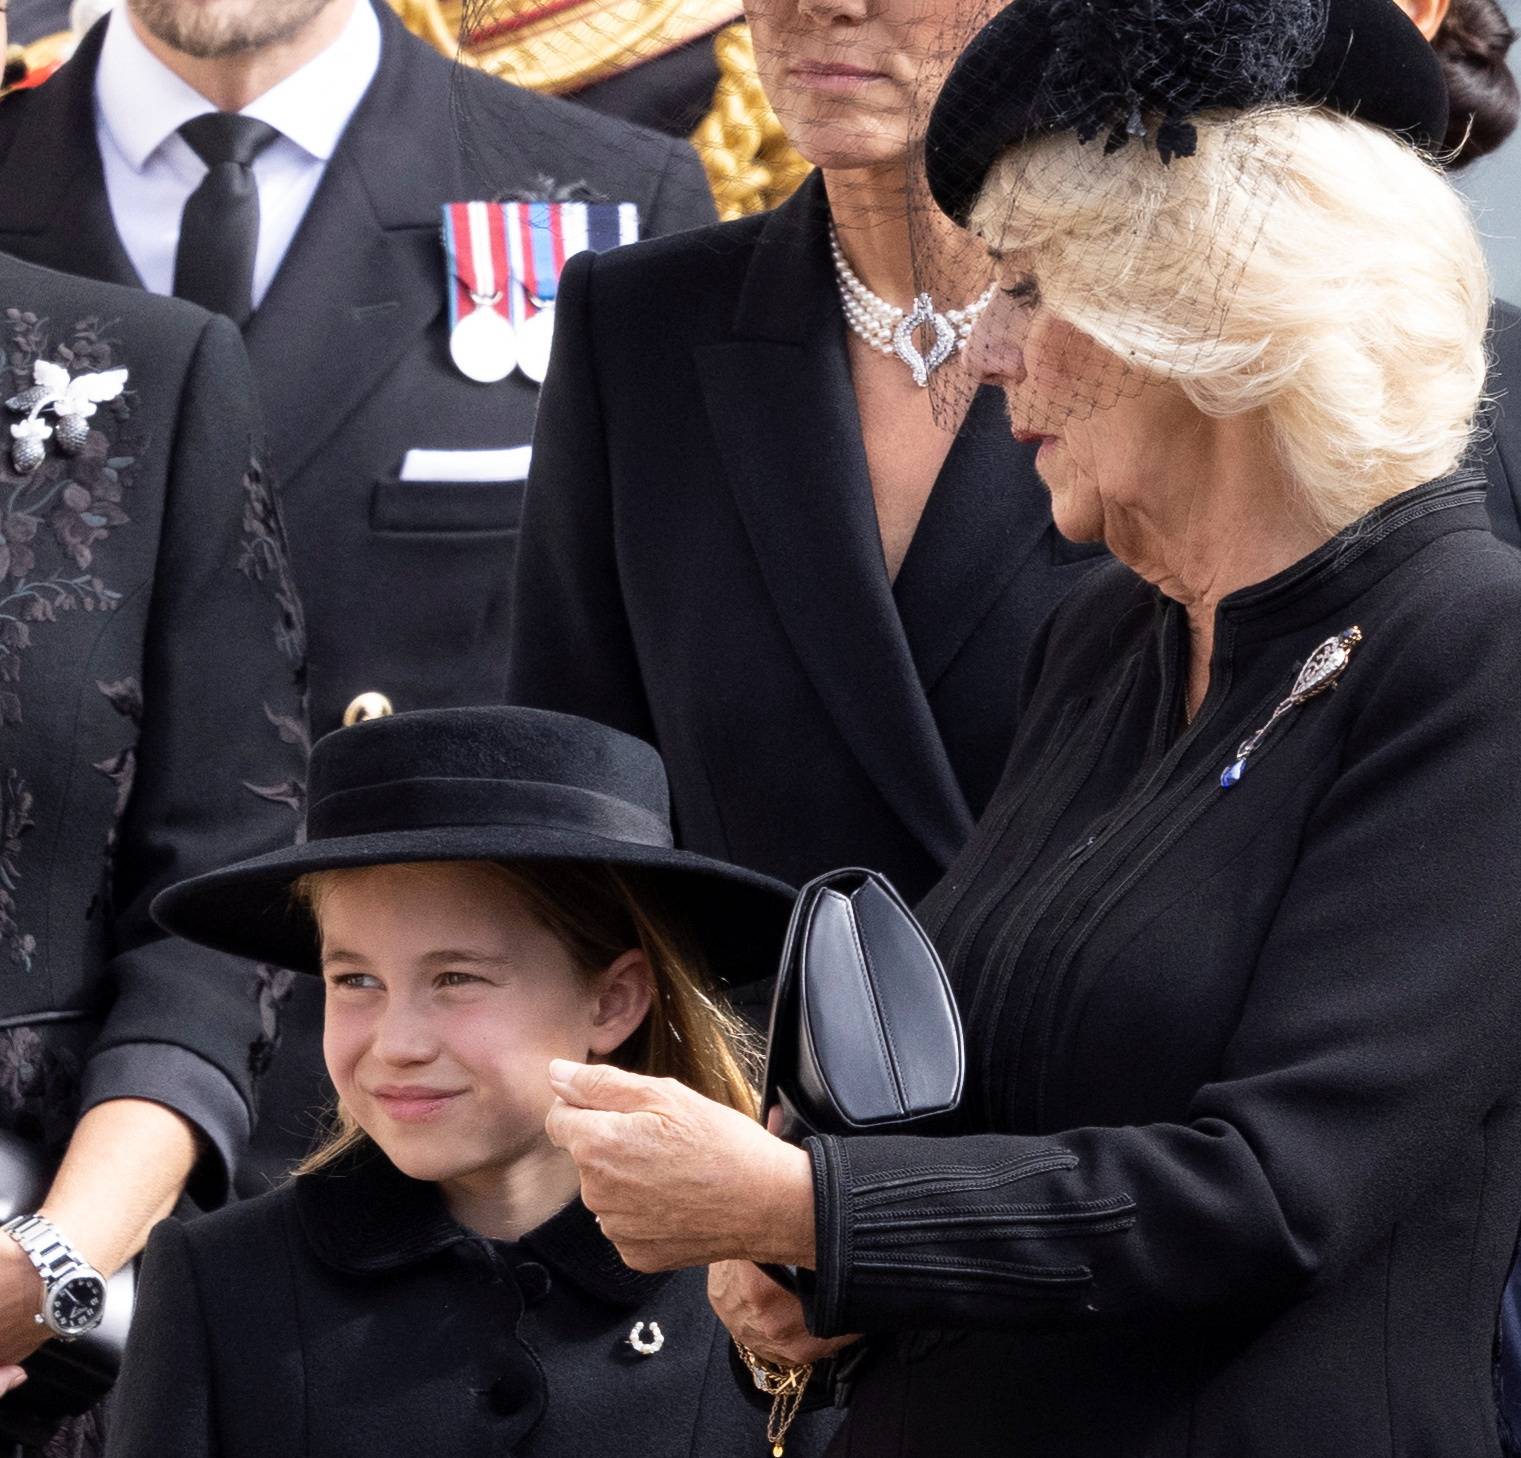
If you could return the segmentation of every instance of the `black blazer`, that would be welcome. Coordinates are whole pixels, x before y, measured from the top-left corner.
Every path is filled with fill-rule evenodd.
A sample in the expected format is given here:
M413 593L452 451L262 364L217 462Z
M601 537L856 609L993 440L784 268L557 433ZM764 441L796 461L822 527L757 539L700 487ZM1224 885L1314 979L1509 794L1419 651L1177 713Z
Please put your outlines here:
M1324 1458L1385 1454L1491 1458L1498 1453L1491 1357L1500 1294L1521 1215L1521 897L1521 820L1510 770L1521 709L1521 558L1490 535L1481 477L1469 474L1407 492L1279 576L1226 598L1218 613L1209 692L1190 728L1183 728L1184 612L1117 564L1098 570L1064 603L1034 660L1033 689L1007 775L973 841L920 911L948 966L968 1032L967 1099L944 1137L871 1136L814 1141L820 1256L811 1318L819 1331L873 1334L839 1453L855 1456L1044 1453L1076 1458ZM1221 779L1321 642L1355 625L1363 634L1338 685L1281 718L1228 788Z
M195 1192L204 1201L219 1200L234 1153L249 1135L252 1065L260 1060L262 982L251 965L167 937L148 917L151 898L168 884L291 841L303 772L299 696L300 622L267 480L256 457L257 435L246 356L233 326L182 302L56 274L0 255L0 403L32 387L35 361L67 362L74 373L126 368L127 396L96 411L84 450L70 459L49 441L46 460L29 474L14 469L8 428L0 458L0 820L0 1122L49 1146L64 1142L80 1109L118 1096L150 1099L182 1112L209 1137ZM5 408L7 426L24 413Z
M187 1225L167 1221L152 1236L144 1268L144 1289L114 1399L107 1450L109 1458L407 1458L512 1454L527 1458L718 1458L764 1451L768 1402L737 1378L729 1340L707 1302L702 1269L644 1276L627 1269L578 1200L513 1244L477 1238L450 1220L434 1185L411 1181L374 1151ZM828 1411L801 1415L786 1444L789 1456L817 1458L838 1418ZM627 1341L639 1321L658 1322L664 1343L654 1355L639 1355Z
M994 785L1014 737L1016 684L1031 635L1095 555L1058 537L1028 450L1012 441L999 395L982 391L943 469L895 585L885 571L826 236L827 204L817 175L776 213L572 263L563 280L553 367L538 425L521 552L509 690L512 700L587 715L652 740L666 758L681 843L798 883L831 866L860 862L882 869L910 896L924 892L958 851Z
M511 447L529 442L538 392L520 373L492 387L469 382L449 361L440 204L575 182L608 199L637 202L643 233L655 234L710 221L714 210L701 169L690 147L552 98L533 95L452 63L405 29L388 5L378 2L384 43L378 74L349 124L271 290L245 330L308 621L312 725L318 734L338 726L345 707L360 691L384 691L397 709L501 701L521 483L403 483L397 478L406 450ZM56 77L0 105L0 247L37 262L120 283L138 283L113 226L95 139L93 85L103 32L97 27Z

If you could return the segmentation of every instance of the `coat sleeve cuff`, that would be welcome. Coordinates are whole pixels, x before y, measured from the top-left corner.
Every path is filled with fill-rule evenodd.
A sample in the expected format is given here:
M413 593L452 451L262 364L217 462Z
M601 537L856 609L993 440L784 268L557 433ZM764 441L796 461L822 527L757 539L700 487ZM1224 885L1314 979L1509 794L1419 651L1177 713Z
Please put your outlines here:
M82 1081L81 1115L93 1106L117 1099L141 1099L161 1104L188 1120L203 1135L204 1149L187 1183L187 1194L202 1209L214 1208L226 1202L237 1162L251 1135L251 1115L238 1089L215 1065L194 1052L170 1043L134 1042L113 1045L90 1057Z
M801 1287L810 1330L820 1337L929 1329L1006 1329L1091 1319L1095 1266L1102 1260L1121 1270L1138 1217L1136 1200L1109 1173L1091 1174L1077 1151L1046 1138L997 1135L946 1137L877 1133L847 1137L817 1136L805 1142L814 1166L816 1259L812 1279Z
M852 1329L844 1324L845 1286L850 1264L850 1227L845 1193L848 1188L848 1157L845 1142L832 1136L814 1136L803 1142L813 1165L816 1264L812 1272L799 1270L799 1291L810 1331L821 1338L848 1334Z

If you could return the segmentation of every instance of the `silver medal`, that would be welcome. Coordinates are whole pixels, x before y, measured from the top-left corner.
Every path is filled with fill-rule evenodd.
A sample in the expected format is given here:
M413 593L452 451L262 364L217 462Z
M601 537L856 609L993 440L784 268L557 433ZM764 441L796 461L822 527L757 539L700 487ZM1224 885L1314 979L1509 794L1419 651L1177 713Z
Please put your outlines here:
M483 305L475 309L455 326L450 337L450 354L456 366L467 378L480 383L495 383L507 377L518 364L518 340L512 324L492 307Z
M530 380L542 385L549 367L554 323L554 307L551 303L543 306L521 325L518 335L518 367Z

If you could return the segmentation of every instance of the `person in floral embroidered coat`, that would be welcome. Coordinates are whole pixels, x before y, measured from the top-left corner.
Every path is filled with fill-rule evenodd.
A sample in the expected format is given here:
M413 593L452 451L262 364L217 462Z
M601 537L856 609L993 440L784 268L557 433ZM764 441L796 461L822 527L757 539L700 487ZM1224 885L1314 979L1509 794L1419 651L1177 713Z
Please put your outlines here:
M260 468L248 364L235 327L188 304L62 275L0 256L0 525L0 1127L63 1160L41 1212L103 1273L124 1265L183 1192L204 1207L224 1200L236 1156L251 1131L252 1083L273 1031L261 1021L278 994L273 974L163 935L147 911L157 890L194 872L291 841L297 825L306 742L301 699L302 628L270 489ZM12 1239L0 1237L0 1390L13 1391L46 1330L34 1322L43 1287L28 1257ZM0 1401L0 1430L7 1414L26 1390Z

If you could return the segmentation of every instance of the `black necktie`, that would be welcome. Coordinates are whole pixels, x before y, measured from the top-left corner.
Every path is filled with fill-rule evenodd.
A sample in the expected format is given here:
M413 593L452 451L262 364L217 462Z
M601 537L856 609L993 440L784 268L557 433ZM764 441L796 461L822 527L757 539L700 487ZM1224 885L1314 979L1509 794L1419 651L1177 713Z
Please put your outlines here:
M183 209L175 267L174 294L232 318L241 328L252 315L252 284L259 229L259 197L251 162L281 134L267 123L234 113L214 111L182 124L178 132L210 169Z

